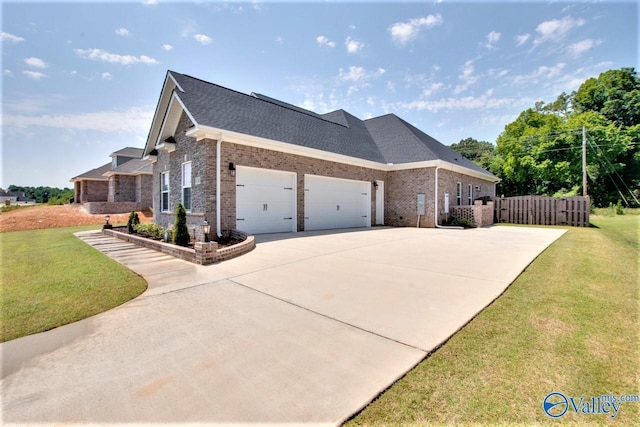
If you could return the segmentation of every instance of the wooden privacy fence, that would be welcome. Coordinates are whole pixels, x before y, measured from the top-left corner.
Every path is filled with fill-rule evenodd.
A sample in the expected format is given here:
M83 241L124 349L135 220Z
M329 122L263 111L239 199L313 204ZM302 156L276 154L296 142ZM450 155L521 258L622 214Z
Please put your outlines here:
M517 196L519 197L498 198L494 199L495 215L495 221L519 224L544 225L563 225L589 227L590 201L589 197L578 196L565 198L557 198L545 196Z

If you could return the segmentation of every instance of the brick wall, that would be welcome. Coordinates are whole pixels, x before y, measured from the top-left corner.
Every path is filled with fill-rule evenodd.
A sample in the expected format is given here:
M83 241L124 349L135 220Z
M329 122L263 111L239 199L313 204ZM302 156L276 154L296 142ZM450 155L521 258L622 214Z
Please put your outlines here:
M133 202L137 201L136 178L135 176L121 175L114 175L109 177L109 182L110 190L108 196L108 202Z
M387 172L258 148L223 141L221 148L221 227L223 232L236 228L236 180L228 168L229 162L236 165L293 172L297 173L297 228L302 232L304 225L304 174L310 174L370 182L376 180L385 182L385 224L393 226L417 226L417 195L423 192L426 196L425 214L420 220L420 227L434 227L434 167ZM191 233L195 233L196 239L201 240L201 225L204 219L211 225L211 233L215 234L216 216L216 141L209 139L199 141L185 136L185 132L192 124L184 113L175 132L176 150L170 153L160 149L154 167L151 187L154 210L154 222L166 227L173 224L175 207L182 197L182 162L192 161L192 210L188 215L188 225ZM438 209L440 222L444 221L444 193L449 191L451 204L456 204L456 182L462 182L463 200L465 204L469 184L473 185L473 198L494 195L494 186L491 182L443 169L438 169L439 193ZM170 171L170 212L160 212L160 172ZM376 190L371 184L371 222L375 225L376 211Z
M153 205L152 193L153 189L153 175L136 175L136 202L139 202L142 206L149 207Z
M108 197L108 181L100 181L83 180L81 183L81 202L107 201Z
M235 229L236 225L236 214L235 210L236 190L235 177L232 177L227 165L232 162L237 166L243 166L272 169L293 172L297 172L297 222L298 230L302 231L304 227L304 175L309 174L371 182L377 180L386 181L386 172L367 168L336 163L328 161L310 158L253 147L235 144L223 141L221 155L221 190L222 194L221 225L223 230ZM371 184L371 216L372 226L375 222L375 190ZM211 145L215 146L215 141L208 141ZM213 187L215 187L215 173L214 175Z

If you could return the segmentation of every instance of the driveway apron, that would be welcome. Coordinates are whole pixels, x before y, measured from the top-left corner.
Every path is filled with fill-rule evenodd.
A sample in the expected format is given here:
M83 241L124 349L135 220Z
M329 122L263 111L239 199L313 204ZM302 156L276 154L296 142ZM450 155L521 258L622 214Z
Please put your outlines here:
M143 295L115 309L70 325L2 344L2 421L21 424L74 422L106 424L144 422L154 423L263 424L305 423L336 425L349 418L405 373L498 297L531 261L565 230L515 227L493 227L466 231L400 228L376 228L257 236L257 248L244 256L205 268L93 232L77 233L78 237L144 277L150 286Z

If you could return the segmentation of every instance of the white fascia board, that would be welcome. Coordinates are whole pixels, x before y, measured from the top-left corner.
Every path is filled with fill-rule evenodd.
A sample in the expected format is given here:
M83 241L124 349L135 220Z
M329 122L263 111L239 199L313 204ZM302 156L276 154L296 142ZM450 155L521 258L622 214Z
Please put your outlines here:
M163 119L163 123L159 133L155 144L155 148L158 149L162 148L167 144L163 141L170 136L173 136L178 125L182 112L186 113L191 122L195 125L196 122L191 113L186 108L184 104L175 91L170 100L167 110Z
M147 154L154 149L155 143L158 134L162 125L161 118L164 118L168 104L171 98L170 98L176 88L183 92L182 88L177 83L169 71L165 78L158 103L155 110L152 122L145 146L143 155Z
M223 133L224 135L224 142L227 142L291 154L323 160L380 170L386 170L386 165L376 162L352 157L320 150L267 139L230 131L204 126L196 126L185 134L194 137L198 140L207 139L218 140Z
M186 132L186 136L194 137L198 140L207 139L218 140L224 133L224 141L234 143L307 157L383 171L389 171L431 168L438 167L492 182L496 182L500 180L478 171L441 160L434 160L395 164L386 164L362 159L282 142L200 125Z

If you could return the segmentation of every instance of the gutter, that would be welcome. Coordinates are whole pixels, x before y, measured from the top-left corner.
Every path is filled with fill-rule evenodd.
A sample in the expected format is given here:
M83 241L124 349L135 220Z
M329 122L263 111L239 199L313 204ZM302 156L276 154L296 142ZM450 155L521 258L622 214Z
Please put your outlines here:
M221 230L221 199L220 195L221 187L221 146L223 134L221 132L216 144L216 233L218 238L222 237Z

